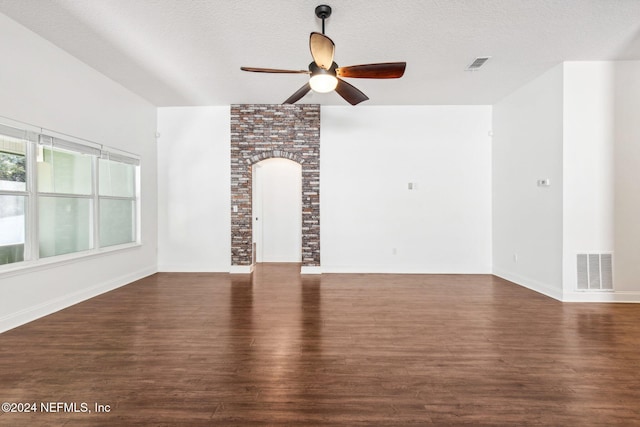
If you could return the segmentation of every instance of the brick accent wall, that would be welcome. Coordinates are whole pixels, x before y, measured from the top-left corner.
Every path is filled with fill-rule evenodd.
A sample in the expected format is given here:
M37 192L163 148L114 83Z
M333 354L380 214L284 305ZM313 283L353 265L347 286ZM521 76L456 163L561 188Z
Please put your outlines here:
M302 165L302 266L320 266L320 168L320 106L306 104L284 105L243 104L231 106L231 265L236 266L249 266L252 262L252 165L268 158L287 158ZM233 206L238 206L235 213Z

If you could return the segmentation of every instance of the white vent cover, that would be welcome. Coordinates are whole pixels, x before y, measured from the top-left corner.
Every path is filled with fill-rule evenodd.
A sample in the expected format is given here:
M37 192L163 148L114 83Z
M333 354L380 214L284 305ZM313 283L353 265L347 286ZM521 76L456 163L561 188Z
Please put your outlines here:
M467 66L466 71L473 71L477 70L485 64L491 57L477 57L471 64Z
M612 254L577 254L577 290L613 290L612 265Z

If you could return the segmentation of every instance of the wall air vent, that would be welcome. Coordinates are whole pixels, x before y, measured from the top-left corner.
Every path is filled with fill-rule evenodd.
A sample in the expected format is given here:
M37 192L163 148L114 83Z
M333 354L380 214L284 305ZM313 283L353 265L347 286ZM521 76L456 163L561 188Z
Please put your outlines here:
M475 71L481 68L491 57L477 57L470 65L469 64L465 70L466 71Z
M577 255L577 289L582 291L591 290L613 290L612 265L612 254L588 254L585 253Z

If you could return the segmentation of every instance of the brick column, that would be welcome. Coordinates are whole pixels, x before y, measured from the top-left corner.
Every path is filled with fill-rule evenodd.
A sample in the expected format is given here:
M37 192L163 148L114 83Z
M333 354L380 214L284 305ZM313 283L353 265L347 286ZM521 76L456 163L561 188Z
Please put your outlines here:
M302 165L302 266L320 266L320 207L319 203L320 191L320 106L300 104L292 105L275 105L248 104L244 105L231 105L231 263L234 267L251 265L252 247L252 165L268 158L286 158ZM237 206L237 212L233 212L233 206Z

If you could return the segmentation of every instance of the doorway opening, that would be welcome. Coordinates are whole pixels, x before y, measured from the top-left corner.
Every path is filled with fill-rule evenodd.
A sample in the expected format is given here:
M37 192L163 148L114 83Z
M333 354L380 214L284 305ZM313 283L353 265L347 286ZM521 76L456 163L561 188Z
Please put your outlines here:
M271 158L260 161L252 166L252 230L255 253L254 261L258 263L278 263L291 262L300 263L302 259L302 168L299 163L283 158Z

